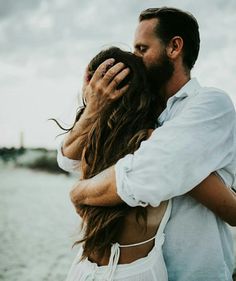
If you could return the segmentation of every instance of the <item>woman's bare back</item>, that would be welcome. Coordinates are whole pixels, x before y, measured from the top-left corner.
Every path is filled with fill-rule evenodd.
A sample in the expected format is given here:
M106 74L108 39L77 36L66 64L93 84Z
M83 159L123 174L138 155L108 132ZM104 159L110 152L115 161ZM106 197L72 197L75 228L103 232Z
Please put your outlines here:
M120 234L117 242L121 245L125 245L134 244L145 241L155 236L159 226L167 207L167 201L161 203L158 207L147 206L147 228L144 221L145 220L140 219L137 223L136 214L136 208L132 208L127 216L126 216L123 229L120 230ZM155 240L151 240L151 241L141 245L133 247L128 247L120 248L120 253L119 264L125 264L130 263L136 260L144 257L148 255L148 254L154 246ZM98 259L95 253L91 254L89 258L90 261L95 262L99 265L107 265L109 261L110 251L108 251L106 255L101 259Z

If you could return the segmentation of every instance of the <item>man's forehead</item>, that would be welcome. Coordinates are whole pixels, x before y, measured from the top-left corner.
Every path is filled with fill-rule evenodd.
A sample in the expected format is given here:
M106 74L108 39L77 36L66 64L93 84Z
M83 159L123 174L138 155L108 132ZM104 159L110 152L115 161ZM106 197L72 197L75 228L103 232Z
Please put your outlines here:
M148 20L144 20L139 23L136 29L135 33L135 37L139 37L149 35L155 35L155 29L158 23L158 20L156 19L150 19Z
M134 39L135 42L139 43L140 40L141 42L144 38L151 37L155 36L156 38L155 29L158 23L158 19L147 19L149 20L144 20L139 23L136 29Z

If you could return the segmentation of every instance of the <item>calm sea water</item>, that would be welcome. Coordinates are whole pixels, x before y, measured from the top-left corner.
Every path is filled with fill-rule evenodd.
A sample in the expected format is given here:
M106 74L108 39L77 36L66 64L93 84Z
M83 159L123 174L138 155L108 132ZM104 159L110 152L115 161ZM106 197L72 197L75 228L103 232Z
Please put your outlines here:
M79 219L73 208L69 198L70 187L75 183L75 178L69 177L62 175L54 175L41 172L36 172L25 169L6 168L0 167L0 280L9 281L63 281L75 255L79 248L71 250L71 246L76 239L79 227ZM234 236L236 242L236 232L234 228Z

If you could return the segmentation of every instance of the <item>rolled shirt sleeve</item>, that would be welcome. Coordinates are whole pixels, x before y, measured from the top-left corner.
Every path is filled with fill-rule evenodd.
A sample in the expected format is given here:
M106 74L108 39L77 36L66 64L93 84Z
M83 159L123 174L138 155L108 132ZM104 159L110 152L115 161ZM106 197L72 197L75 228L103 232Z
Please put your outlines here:
M70 159L63 155L62 148L63 142L62 142L58 145L57 152L57 161L58 165L61 169L70 173L77 174L75 175L80 175L80 161L78 160L74 160Z
M145 206L149 204L153 206L158 206L160 202L185 193L196 186L212 172L222 168L229 164L233 156L233 151L235 144L235 111L231 99L225 94L216 90L201 93L187 100L182 111L154 131L150 138L146 141L142 142L140 147L134 154L130 154L119 160L115 166L117 191L118 195L130 206Z

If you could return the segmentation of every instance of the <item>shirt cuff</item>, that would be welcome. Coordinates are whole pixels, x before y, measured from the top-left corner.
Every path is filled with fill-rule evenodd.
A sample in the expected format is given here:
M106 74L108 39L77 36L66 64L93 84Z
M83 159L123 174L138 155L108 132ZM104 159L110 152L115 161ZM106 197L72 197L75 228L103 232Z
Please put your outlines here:
M117 189L117 193L124 202L128 205L132 207L140 206L145 207L149 204L147 203L146 203L136 198L130 185L129 184L128 174L132 171L132 162L133 156L131 153L118 161L115 166L116 183Z
M65 171L79 175L80 175L80 162L81 161L77 160L70 159L63 155L62 150L62 148L63 142L61 142L58 147L57 150L57 162L59 167Z

